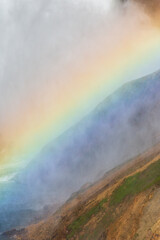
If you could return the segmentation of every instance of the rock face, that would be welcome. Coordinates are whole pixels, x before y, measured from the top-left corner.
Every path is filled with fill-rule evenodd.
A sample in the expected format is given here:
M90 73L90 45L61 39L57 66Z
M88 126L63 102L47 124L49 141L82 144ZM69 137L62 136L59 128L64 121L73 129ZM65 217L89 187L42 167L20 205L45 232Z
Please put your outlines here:
M16 235L17 234L24 234L25 233L25 229L23 228L19 230L13 229L9 231L3 233L1 236L5 238L6 236L6 238L10 238Z
M151 19L156 26L160 27L160 1L158 0L151 0L153 1L149 0L118 0L122 3L125 4L127 2L134 2L139 5L139 7L143 8L147 15L148 14L151 18Z
M159 0L151 0L153 1L147 0L134 0L141 4L152 14L158 13L160 10L160 4Z
M144 239L149 240L160 240L160 201L159 197L160 191L160 144L154 147L143 154L108 173L103 178L93 185L89 187L82 193L80 193L63 205L54 215L38 224L29 226L25 231L25 234L17 234L17 239L24 240L74 240L84 240L88 239L93 240L140 240Z

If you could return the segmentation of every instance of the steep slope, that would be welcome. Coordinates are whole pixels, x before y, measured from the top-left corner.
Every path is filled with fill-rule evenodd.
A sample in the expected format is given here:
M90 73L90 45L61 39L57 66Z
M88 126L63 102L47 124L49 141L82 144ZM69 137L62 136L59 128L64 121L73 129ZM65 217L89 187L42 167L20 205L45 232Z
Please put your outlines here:
M36 199L38 193L40 199L46 203L53 195L57 200L65 199L73 192L87 182L92 182L99 178L103 173L137 155L160 140L160 128L159 124L160 114L160 97L159 93L160 87L160 71L154 74L139 80L128 83L103 102L91 113L77 125L65 133L58 139L45 148L37 157L37 158L19 178L20 183L30 187L25 189L28 196L32 193L32 199ZM47 194L48 199L45 198Z
M78 124L69 130L57 139L44 148L41 152L17 178L15 178L14 187L12 186L13 191L9 193L5 193L1 201L0 211L3 212L3 209L13 209L18 210L41 208L46 205L64 201L74 192L86 183L98 180L104 173L136 156L160 141L160 128L159 124L160 114L160 93L160 71L146 77L130 82L123 86L99 105L97 108ZM7 216L7 211L3 215L9 225L5 226L3 217L0 220L0 231L9 229L17 226L16 221L11 221ZM26 222L22 220L24 226Z
M60 208L56 213L46 220L37 224L28 227L23 234L15 234L17 239L30 240L61 240L65 239L98 240L102 239L113 240L124 240L160 239L160 230L159 226L160 218L160 201L159 197L160 189L160 144L136 158L106 174L101 180L84 191L79 193L73 198L67 201L65 205Z

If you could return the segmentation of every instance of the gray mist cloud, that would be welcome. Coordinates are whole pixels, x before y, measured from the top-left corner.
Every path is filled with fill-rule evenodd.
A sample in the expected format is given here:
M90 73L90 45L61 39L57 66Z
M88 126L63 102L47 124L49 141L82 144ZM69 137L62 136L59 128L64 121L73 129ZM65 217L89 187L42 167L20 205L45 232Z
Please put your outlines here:
M14 134L16 131L14 124L20 116L25 114L33 105L35 109L40 109L43 114L47 105L50 106L56 99L54 97L59 88L63 86L71 77L69 69L71 65L76 70L81 72L85 71L84 66L79 66L81 61L85 63L86 53L92 58L95 52L103 52L103 43L108 41L107 48L109 49L111 44L116 44L121 41L121 38L129 26L134 26L128 18L123 6L117 4L117 1L103 1L105 0L96 1L86 0L88 1L79 0L75 1L69 0L26 1L26 0L4 0L0 2L0 48L1 52L0 59L0 127L2 134L7 134L7 129L13 121L13 127L9 130ZM137 24L141 23L140 14L130 10L129 16L132 14L133 23ZM26 125L32 123L36 117L36 111L29 116L26 114ZM137 74L138 76L142 75L149 70L144 67L143 71ZM152 66L150 71L157 68L158 59L154 66ZM134 79L134 74L131 74L130 79ZM146 18L142 13L142 18Z
M110 7L107 1L101 0L79 0L75 1L67 0L27 0L2 0L0 4L0 82L0 132L12 122L17 120L32 106L41 111L43 116L45 105L51 104L50 100L58 90L59 88L71 78L68 68L72 65L77 70L81 69L79 62L85 62L86 53L92 57L96 51L104 52L102 43L107 42L105 51L115 44L122 41L122 37L131 27L140 26L140 30L144 31L151 25L150 20L143 10L130 2L121 4L116 1L110 1ZM8 192L7 183L4 189L4 197L0 207L4 214L5 223L15 226L16 222L9 222L12 210L23 209L30 207L38 208L54 202L66 200L73 192L78 190L84 183L97 180L103 173L143 151L159 141L159 80L159 73L148 77L145 82L141 79L142 94L137 95L140 85L132 83L121 89L114 95L105 101L93 112L89 116L58 139L58 143L52 142L44 148L30 166L30 165L14 179L13 188ZM157 58L152 66L145 67L137 73L131 73L124 82L130 80L134 77L143 75L159 67L159 59ZM28 121L32 122L35 116L29 116ZM6 215L5 209L10 213ZM153 87L150 80L154 82Z

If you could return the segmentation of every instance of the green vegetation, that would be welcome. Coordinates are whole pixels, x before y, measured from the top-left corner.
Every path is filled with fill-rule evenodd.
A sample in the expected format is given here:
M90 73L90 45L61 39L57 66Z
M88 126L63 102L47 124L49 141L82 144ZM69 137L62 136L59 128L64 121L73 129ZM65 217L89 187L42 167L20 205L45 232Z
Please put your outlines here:
M160 186L160 160L158 160L158 161L152 164L146 169L145 170L127 178L123 181L121 185L116 188L113 192L109 200L109 208L107 208L102 212L104 209L103 203L107 202L107 199L104 199L95 206L79 217L68 226L69 234L67 238L68 239L72 238L76 234L80 233L84 225L86 225L91 218L92 216L98 214L101 210L102 214L101 218L97 223L95 229L89 228L85 229L84 233L81 235L80 239L87 239L89 240L98 239L104 230L104 229L108 228L111 223L114 222L115 218L121 215L121 211L120 208L117 214L116 210L115 210L117 206L125 200L130 199L140 193L154 186ZM135 234L134 239L138 238Z
M154 185L156 184L160 184L160 160L158 160L158 161L152 164L146 169L145 170L134 175L125 179L123 183L116 189L115 190L112 195L110 201L110 205L116 205L122 202L126 197L130 197L138 194L139 193L148 189Z
M112 207L108 209L109 210L105 212L102 217L100 221L96 224L96 228L92 230L92 232L86 237L88 238L83 238L83 240L89 239L87 240L99 239L103 231L106 230L107 226L108 228L109 226L112 222L114 222L115 219L114 208Z
M133 238L133 240L136 240L138 238L139 234L137 233L136 233Z
M68 229L70 233L67 237L67 239L69 239L75 235L76 233L80 232L83 226L90 220L92 216L97 214L104 209L103 204L107 202L108 201L106 197L105 199L101 200L100 202L90 209L85 213L79 217L72 223L68 226Z

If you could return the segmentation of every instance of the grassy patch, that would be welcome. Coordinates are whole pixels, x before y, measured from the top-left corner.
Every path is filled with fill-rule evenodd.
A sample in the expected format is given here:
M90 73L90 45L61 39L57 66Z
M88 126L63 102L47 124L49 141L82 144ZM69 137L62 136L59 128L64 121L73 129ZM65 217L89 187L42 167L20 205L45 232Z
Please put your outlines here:
M138 238L139 234L137 233L136 233L133 238L133 240L136 240Z
M107 198L106 198L102 200L97 204L85 213L79 217L68 226L68 229L70 233L68 234L67 239L70 239L71 238L76 234L81 231L83 226L90 220L92 216L97 214L104 209L103 204L107 202Z
M102 218L98 223L96 226L96 227L87 239L91 240L95 239L99 239L102 233L108 226L109 228L109 226L115 219L114 210L112 207L106 212L105 213ZM85 238L83 239L85 240Z
M109 208L105 209L102 214L101 218L94 229L87 228L81 236L80 239L82 240L87 239L89 240L98 239L101 235L104 230L105 229L109 227L111 223L113 223L117 217L121 215L123 209L117 212L115 210L117 206L121 203L123 203L125 199L129 199L146 190L153 186L157 186L156 185L160 186L160 160L158 160L158 161L150 165L148 168L141 172L134 174L134 175L127 178L123 181L121 185L114 190L109 200ZM84 224L85 226L88 222L92 217L92 216L97 214L104 209L103 203L107 202L107 199L104 199L95 206L79 217L68 226L69 234L66 239L69 239L78 234L82 231ZM134 239L138 238L135 234Z
M110 205L116 205L122 202L128 196L132 196L136 195L141 192L146 190L156 184L160 184L160 160L158 160L158 161L152 164L146 169L145 170L134 175L125 179L121 185L117 188L116 188L111 197L110 201Z

